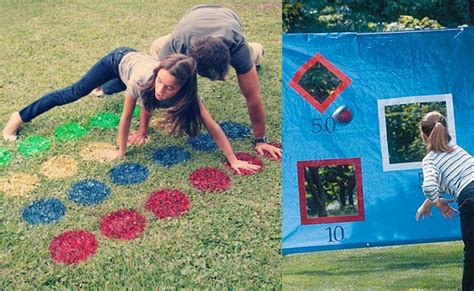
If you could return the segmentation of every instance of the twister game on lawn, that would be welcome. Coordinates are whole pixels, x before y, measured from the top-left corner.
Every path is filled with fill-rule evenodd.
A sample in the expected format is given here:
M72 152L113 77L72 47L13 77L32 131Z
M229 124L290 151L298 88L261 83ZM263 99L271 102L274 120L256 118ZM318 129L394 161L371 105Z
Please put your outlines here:
M2 141L0 145L0 187L2 207L2 289L71 288L144 288L173 287L202 288L212 286L252 288L277 288L281 286L280 267L280 237L281 162L266 151L261 154L256 152L252 127L245 99L240 92L235 71L231 67L229 79L224 82L214 82L198 76L198 93L209 112L223 130L238 160L253 167L236 171L205 126L197 137L171 136L168 127L160 127L163 116L155 110L146 140L140 145L128 145L124 158L108 159L103 153L116 151L128 98L125 93L99 97L90 94L73 103L55 107L21 126L17 141ZM167 9L157 9L165 3L137 3L133 1L120 1L109 4L86 1L82 3L9 3L2 12L5 25L0 29L5 60L1 65L0 96L2 104L0 125L4 128L11 113L20 110L43 95L76 82L95 63L113 48L126 45L147 53L153 40L171 32L181 18L194 4L179 4ZM265 135L268 143L281 149L280 95L281 53L280 2L241 1L225 5L236 12L242 20L246 39L264 44L266 58L257 75L266 115ZM139 128L140 112L135 108L131 122L131 135ZM258 9L248 10L249 5Z
M471 79L474 74L474 29L470 27L435 31L419 31L365 34L349 33L315 34L284 34L283 39L283 143L285 150L283 165L283 215L282 220L283 254L362 247L456 240L460 239L459 217L452 220L445 219L439 211L433 210L433 216L423 221L416 221L415 215L419 206L425 199L421 186L423 177L421 162L426 152L418 130L421 117L428 112L437 111L446 116L447 127L454 142L472 153L474 149L473 113L474 109L474 84Z

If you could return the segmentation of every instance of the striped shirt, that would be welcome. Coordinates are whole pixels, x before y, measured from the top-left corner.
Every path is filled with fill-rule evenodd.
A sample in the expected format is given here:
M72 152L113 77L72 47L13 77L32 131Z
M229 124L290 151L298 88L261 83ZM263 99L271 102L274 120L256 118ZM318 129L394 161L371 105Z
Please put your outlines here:
M422 162L424 180L423 181L423 191L426 197L434 203L436 203L442 193L448 193L453 196L456 200L461 192L468 184L474 180L474 158L462 148L451 143L449 144L453 149L451 153L445 152L438 152L430 151L424 158Z

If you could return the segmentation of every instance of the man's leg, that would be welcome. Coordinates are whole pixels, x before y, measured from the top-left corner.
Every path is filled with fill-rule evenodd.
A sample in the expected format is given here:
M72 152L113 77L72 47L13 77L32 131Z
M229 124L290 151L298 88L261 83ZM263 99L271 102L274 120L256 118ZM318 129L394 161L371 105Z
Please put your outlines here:
M149 53L151 56L159 59L159 57L161 50L164 45L168 40L170 36L170 34L168 34L159 38L154 41L153 42L150 48L150 52Z
M252 59L256 66L257 70L260 68L264 58L264 50L263 45L259 43L249 42L249 46L251 51Z

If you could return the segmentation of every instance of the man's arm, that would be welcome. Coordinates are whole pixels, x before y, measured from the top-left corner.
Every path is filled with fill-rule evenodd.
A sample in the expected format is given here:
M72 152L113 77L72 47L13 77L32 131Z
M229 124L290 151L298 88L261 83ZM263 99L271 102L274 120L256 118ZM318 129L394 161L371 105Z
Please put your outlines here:
M252 125L254 138L259 139L265 137L266 116L262 100L261 98L259 84L255 64L251 70L246 73L237 75L239 85L241 92L246 99L249 115ZM265 151L269 152L273 159L281 159L282 153L281 149L278 148L264 142L260 142L255 145L256 150L259 155L263 155Z

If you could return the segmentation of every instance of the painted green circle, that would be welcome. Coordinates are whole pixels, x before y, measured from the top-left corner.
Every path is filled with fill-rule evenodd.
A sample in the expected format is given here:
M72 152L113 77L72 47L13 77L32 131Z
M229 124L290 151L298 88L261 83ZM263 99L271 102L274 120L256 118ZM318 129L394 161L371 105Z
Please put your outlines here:
M94 128L108 129L115 128L118 126L120 119L121 118L117 115L112 113L106 112L99 112L99 113L92 117L91 116L90 122L90 126Z
M9 164L12 159L12 156L10 152L5 148L0 147L0 166L5 166Z
M21 154L26 157L30 157L35 155L41 152L46 150L50 147L51 141L51 140L45 138L40 136L30 136L18 144L17 148L20 153Z
M69 140L82 137L88 133L88 130L80 125L76 123L67 123L55 129L54 136L59 140Z

